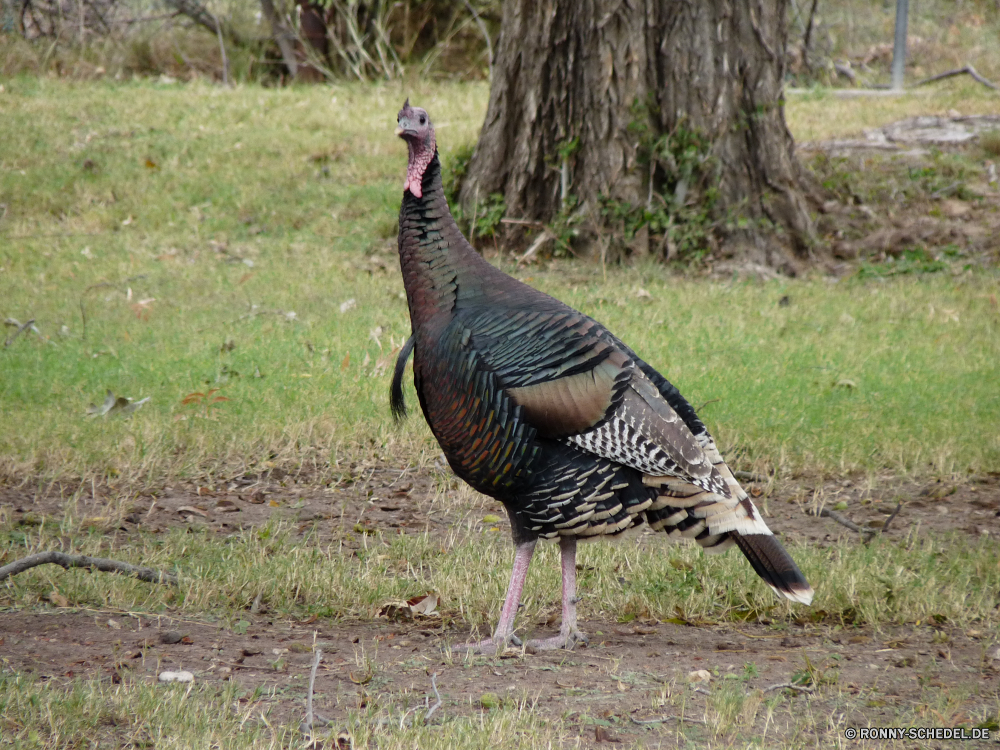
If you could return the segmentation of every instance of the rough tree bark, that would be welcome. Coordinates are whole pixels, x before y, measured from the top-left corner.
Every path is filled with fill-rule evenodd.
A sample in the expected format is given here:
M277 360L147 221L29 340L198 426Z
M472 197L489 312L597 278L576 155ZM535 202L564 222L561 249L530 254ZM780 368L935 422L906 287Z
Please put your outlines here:
M550 221L561 205L559 147L575 138L580 140L568 163L569 191L593 218L601 196L636 205L646 205L650 195L651 170L640 163L638 132L671 133L680 125L710 139L719 195L715 209L718 218L740 216L753 220L726 234L727 248L736 247L743 258L794 273L809 261L815 232L806 197L817 195L794 155L794 143L785 123L782 98L787 0L505 0L488 112L459 196L468 216L476 202L495 192L504 195L508 217Z

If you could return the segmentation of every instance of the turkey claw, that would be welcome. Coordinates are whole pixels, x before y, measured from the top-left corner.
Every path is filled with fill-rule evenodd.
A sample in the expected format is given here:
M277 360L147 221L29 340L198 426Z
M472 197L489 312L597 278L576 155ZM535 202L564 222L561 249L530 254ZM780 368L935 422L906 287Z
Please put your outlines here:
M589 640L585 634L575 629L567 633L562 633L551 638L545 639L531 640L527 642L526 647L536 650L550 650L563 649L572 650L581 643L585 645L589 645Z

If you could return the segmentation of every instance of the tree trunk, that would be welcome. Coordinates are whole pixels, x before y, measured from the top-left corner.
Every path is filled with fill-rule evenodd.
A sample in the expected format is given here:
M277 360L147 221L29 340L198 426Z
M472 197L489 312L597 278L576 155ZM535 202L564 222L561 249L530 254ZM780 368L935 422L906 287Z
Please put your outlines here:
M600 242L630 206L675 222L693 214L676 210L709 200L712 247L721 238L745 260L796 273L811 256L815 232L805 196L816 193L809 178L794 157L794 143L784 121L783 92L786 0L505 0L488 113L459 195L467 216L492 193L503 194L508 218L553 221L566 201L594 230L582 234ZM705 143L705 158L679 166L684 144L699 143ZM671 230L663 228L664 241L651 247L669 258ZM690 164L709 173L698 186ZM647 230L655 234L663 227L647 221Z

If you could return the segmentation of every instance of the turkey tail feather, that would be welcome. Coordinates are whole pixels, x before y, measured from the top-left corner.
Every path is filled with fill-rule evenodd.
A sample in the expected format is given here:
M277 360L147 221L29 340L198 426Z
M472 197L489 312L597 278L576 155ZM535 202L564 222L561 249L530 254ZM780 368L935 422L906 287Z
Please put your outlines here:
M402 385L402 380L408 360L413 350L415 342L415 338L412 334L403 346L398 355L390 388L390 408L395 421L399 422L406 418L407 412Z
M731 537L748 560L755 571L775 592L793 601L808 605L812 602L813 590L795 563L778 540L774 536L757 534L744 535L737 532L731 532Z

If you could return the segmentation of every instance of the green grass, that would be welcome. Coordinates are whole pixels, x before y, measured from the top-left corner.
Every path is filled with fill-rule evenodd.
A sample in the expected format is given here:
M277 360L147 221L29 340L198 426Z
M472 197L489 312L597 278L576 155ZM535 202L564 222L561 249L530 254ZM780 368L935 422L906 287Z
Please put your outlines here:
M251 750L308 746L296 726L266 719L271 709L255 697L249 697L234 683L219 685L148 685L138 680L117 686L96 680L78 680L66 687L57 687L30 677L0 673L0 745L20 750L71 747L146 747L167 748L220 747ZM524 699L478 716L456 718L437 726L400 727L397 718L385 722L387 711L352 712L346 727L355 748L378 747L387 750L401 750L417 747L480 748L488 746L513 750L528 747L543 747L564 740L565 731L559 722L547 722L532 715L530 701ZM317 731L316 737L330 743L325 746L338 747L337 738L345 727Z
M445 153L470 143L485 105L485 86L458 84L413 90L389 85L271 89L149 84L73 84L20 77L6 82L0 105L8 136L0 142L0 318L33 319L42 336L26 332L0 353L0 472L12 477L97 477L126 485L155 484L171 477L238 474L280 464L331 480L357 451L400 460L437 452L418 415L400 430L390 425L386 395L393 351L410 331L393 244L405 150L392 133L394 113L407 94L433 112ZM605 280L589 266L529 272L528 280L604 322L680 387L711 425L737 464L784 471L954 473L983 471L999 463L1000 354L995 275L941 275L937 278L751 283L692 282L669 277L659 266L611 271ZM149 402L132 417L87 418L86 407L106 391Z
M54 590L75 606L144 612L166 611L197 617L208 612L232 628L258 597L277 617L372 618L384 604L437 590L446 622L478 625L485 635L499 616L511 560L510 540L469 517L455 524L446 536L381 534L364 537L362 548L349 528L337 528L333 543L299 535L279 523L227 537L180 527L160 535L144 534L115 545L100 531L83 528L71 511L60 523L44 522L41 527L0 527L0 545L14 558L63 545L67 552L109 557L176 572L181 580L178 588L154 586L133 579L46 566L23 573L5 583L0 603L19 608L40 607ZM935 622L965 627L975 622L997 624L996 592L1000 586L1000 551L987 537L970 543L964 535L956 534L860 544L844 542L830 546L794 545L789 550L818 593L809 611L776 599L737 552L707 557L694 545L673 545L660 536L590 543L580 552L581 617L629 621L642 617L698 623L726 622L765 618L784 623L799 616L836 626L882 626ZM529 628L555 611L561 595L557 546L542 545L530 570L518 626Z

